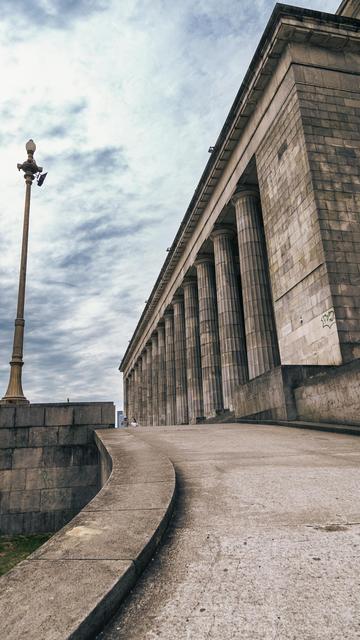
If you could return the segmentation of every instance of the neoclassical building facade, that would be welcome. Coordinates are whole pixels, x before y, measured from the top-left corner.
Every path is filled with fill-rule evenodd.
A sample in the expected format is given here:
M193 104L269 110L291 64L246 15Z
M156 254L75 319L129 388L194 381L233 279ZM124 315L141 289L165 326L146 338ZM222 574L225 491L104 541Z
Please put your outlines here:
M360 340L360 19L360 2L344 0L335 15L282 5L276 5L138 324L119 368L123 372L125 413L145 425L165 425L195 423L218 417L294 419L305 418L335 419L328 405L334 386L349 395L349 422L356 410Z

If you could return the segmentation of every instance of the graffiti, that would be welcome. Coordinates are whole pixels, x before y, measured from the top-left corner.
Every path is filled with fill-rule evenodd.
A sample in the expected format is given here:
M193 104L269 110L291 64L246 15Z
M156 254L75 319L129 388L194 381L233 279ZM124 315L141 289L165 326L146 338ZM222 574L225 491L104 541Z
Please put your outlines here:
M324 329L326 327L331 328L335 323L335 313L333 308L322 314L321 319L322 325Z

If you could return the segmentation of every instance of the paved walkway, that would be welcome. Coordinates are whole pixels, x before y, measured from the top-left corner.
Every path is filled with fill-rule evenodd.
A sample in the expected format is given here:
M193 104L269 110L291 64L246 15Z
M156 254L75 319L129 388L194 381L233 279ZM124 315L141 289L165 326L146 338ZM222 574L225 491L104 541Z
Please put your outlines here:
M360 465L360 437L280 427L225 424L219 425L130 429L132 433L164 451L174 463L178 480L178 496L175 514L163 545L132 593L101 636L101 640L307 640L343 640L360 638Z

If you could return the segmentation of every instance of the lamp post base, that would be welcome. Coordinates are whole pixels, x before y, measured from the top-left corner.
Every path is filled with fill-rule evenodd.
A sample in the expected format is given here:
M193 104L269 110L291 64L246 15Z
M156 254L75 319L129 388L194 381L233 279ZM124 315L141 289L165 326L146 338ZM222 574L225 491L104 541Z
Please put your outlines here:
M0 405L27 405L31 403L24 397L8 397L4 396L0 401Z

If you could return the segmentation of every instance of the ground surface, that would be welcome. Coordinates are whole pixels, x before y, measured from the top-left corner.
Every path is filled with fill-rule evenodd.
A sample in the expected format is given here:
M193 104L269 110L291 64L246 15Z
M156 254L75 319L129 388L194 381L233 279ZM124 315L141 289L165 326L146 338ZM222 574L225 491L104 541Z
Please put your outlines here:
M178 494L175 514L162 547L124 604L99 638L103 640L282 640L349 639L360 638L360 465L360 437L269 426L224 425L128 429L131 433L164 451L174 463L178 481Z
M0 576L4 574L34 551L45 542L46 542L52 534L39 534L33 535L4 536L0 536Z

